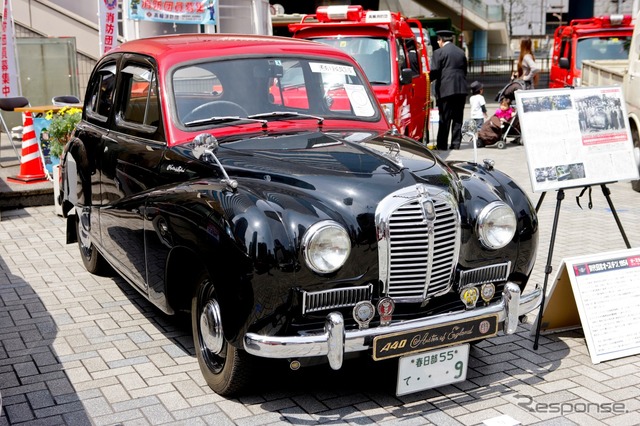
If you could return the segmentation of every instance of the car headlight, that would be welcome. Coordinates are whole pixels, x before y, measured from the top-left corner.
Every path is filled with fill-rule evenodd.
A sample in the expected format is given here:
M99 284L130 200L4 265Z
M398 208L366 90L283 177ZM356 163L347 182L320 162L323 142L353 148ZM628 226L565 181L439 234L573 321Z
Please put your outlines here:
M392 103L383 103L382 106L383 111L387 120L389 124L393 124L394 122L394 104Z
M315 223L306 231L302 239L302 250L304 258L308 266L315 272L323 274L334 272L344 265L350 253L351 246L351 242L346 230L340 225L333 221L326 220Z
M478 217L477 226L477 233L482 244L486 247L492 249L498 249L503 247L511 241L515 233L517 223L515 214L509 206L500 201L496 201L489 204L483 208Z

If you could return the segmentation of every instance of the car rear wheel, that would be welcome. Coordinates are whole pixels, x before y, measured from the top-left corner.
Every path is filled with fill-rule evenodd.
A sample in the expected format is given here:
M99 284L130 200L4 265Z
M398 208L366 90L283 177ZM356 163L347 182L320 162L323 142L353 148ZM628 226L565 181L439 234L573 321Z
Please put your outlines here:
M192 299L191 316L195 350L201 371L209 387L219 395L227 396L237 394L246 386L253 371L255 360L243 350L234 347L225 340L222 327L220 306L215 296L214 287L207 274L202 274L199 278L195 294Z
M76 215L76 232L79 249L84 266L87 271L93 274L100 275L106 275L109 270L109 265L91 241L91 237L89 232L90 226L89 214L86 212L78 211Z

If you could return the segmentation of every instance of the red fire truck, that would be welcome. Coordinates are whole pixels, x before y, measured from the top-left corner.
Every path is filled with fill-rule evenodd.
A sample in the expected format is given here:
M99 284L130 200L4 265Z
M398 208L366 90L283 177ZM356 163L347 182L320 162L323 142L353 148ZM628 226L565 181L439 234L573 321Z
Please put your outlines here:
M396 127L400 133L420 141L428 143L428 120L430 96L429 73L429 66L426 49L416 39L411 27L416 27L424 38L429 36L423 29L419 21L403 17L400 13L388 11L364 11L361 5L318 7L315 14L304 15L299 23L290 24L289 29L295 38L303 38L335 46L352 55L363 69L390 123Z
M554 88L559 87L580 86L581 78L582 61L587 59L591 60L614 59L628 59L629 49L633 32L632 16L628 15L611 15L584 19L576 19L571 21L569 25L559 26L554 33L554 42L550 72L550 80L549 87Z

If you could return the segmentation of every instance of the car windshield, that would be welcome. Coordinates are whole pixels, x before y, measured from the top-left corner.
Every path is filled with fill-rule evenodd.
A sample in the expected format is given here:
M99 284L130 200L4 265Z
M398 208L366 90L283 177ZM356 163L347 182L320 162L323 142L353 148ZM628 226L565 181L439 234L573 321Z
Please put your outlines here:
M259 58L222 60L191 64L176 69L172 76L172 86L176 111L179 122L186 127L217 126L247 123L258 118L268 121L283 120L300 120L353 119L379 121L379 113L375 99L355 67L347 63L332 62L325 59L288 58Z
M314 38L313 41L319 42L339 48L352 56L359 64L363 69L369 81L374 85L391 85L391 73L390 50L389 41L384 38L358 37L340 37L338 38Z
M611 37L590 38L586 38L578 40L577 49L576 65L578 69L582 69L582 61L587 60L597 60L628 59L631 37L609 36Z

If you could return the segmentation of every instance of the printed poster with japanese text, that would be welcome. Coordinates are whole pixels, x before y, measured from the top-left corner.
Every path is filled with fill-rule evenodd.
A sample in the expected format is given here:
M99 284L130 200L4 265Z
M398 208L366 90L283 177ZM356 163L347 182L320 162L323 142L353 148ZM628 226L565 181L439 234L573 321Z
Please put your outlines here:
M592 88L524 90L515 91L516 102L533 191L541 192L563 188L582 187L597 184L639 179L632 138L627 119L627 112L620 86Z

